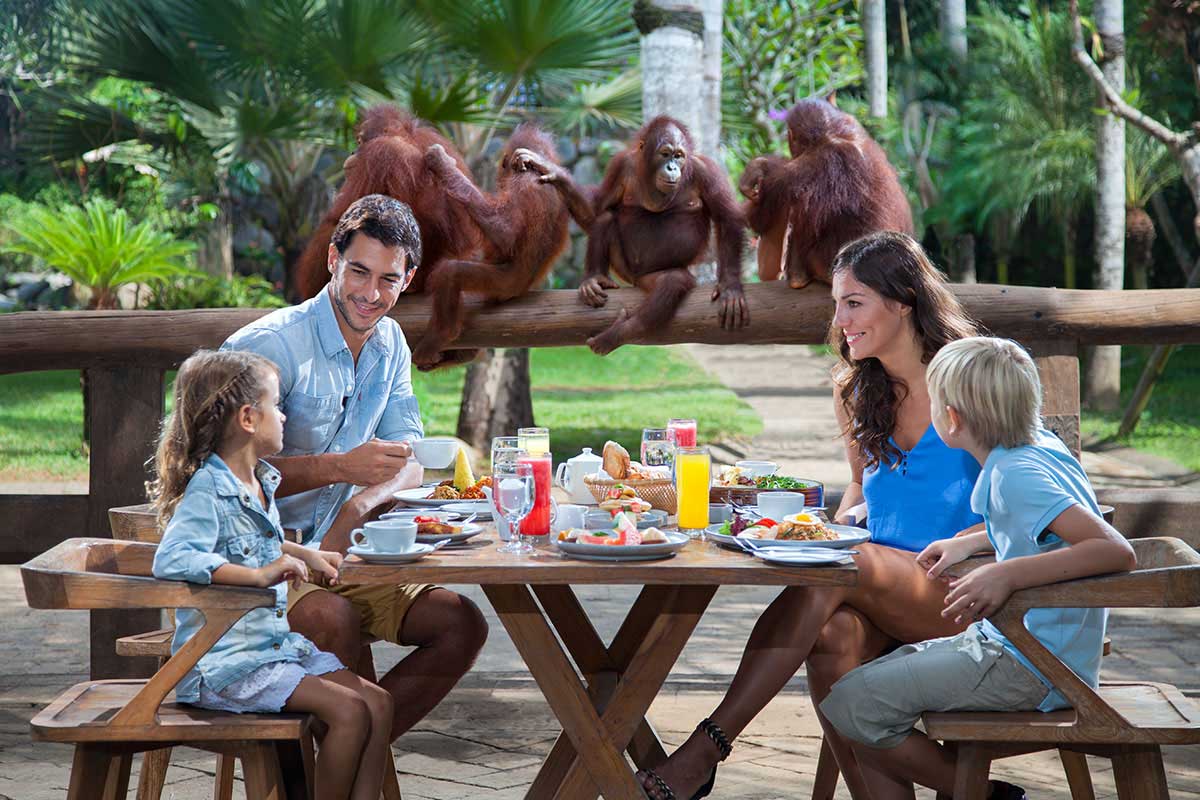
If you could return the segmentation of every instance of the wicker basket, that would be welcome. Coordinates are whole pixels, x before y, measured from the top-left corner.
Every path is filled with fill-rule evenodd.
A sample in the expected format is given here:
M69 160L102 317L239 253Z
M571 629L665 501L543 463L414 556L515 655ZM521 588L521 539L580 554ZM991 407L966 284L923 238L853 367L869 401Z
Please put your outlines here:
M622 480L598 479L589 475L584 478L585 484L598 503L603 501L609 488L618 484L632 488L640 498L650 503L652 508L660 509L674 515L677 509L677 500L674 482L671 478L657 479L630 479Z

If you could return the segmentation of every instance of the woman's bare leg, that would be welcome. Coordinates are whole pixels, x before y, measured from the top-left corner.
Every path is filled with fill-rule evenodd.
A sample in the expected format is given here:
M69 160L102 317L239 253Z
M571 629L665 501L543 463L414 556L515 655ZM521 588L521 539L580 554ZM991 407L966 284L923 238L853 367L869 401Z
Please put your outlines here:
M284 706L286 712L313 712L328 726L328 732L323 741L316 758L314 800L345 800L351 796L364 747L370 735L371 721L369 708L356 691L330 678L342 674L353 675L345 670L323 676L305 676Z
M809 656L822 628L843 604L857 609L883 633L899 641L910 642L955 633L959 629L939 616L947 589L944 584L930 581L915 561L914 553L864 543L855 559L859 572L855 587L788 587L771 603L754 627L729 691L710 718L732 738L737 736L790 679ZM656 772L681 797L690 797L705 781L720 758L717 749L704 733L696 730ZM659 798L650 776L641 774L642 783L652 800Z

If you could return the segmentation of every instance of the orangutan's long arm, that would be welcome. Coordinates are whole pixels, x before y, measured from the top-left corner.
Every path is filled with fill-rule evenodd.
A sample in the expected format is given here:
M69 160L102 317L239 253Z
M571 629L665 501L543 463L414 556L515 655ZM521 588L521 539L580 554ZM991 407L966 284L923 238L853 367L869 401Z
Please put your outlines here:
M484 234L506 260L510 258L515 248L519 233L523 226L521 219L517 219L496 206L495 202L483 194L467 176L463 174L451 156L439 145L433 145L426 151L425 160L426 165L445 188L449 197L462 205Z

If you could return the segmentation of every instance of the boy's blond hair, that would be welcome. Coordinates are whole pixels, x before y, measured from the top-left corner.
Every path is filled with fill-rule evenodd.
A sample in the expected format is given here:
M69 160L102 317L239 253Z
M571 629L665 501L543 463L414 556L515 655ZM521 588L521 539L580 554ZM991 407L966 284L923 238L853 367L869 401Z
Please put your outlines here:
M1037 368L1025 350L1010 339L978 336L961 339L947 344L934 356L927 369L927 384L931 399L939 407L950 406L956 409L970 433L980 445L990 448L998 446L1010 448L1033 443L1040 424L1042 393Z

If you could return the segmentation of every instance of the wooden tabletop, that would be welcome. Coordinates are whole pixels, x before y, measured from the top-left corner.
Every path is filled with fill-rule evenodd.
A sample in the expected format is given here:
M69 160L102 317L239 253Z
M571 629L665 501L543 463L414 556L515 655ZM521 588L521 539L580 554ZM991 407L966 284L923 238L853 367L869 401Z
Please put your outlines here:
M572 584L710 585L855 585L858 571L853 565L802 568L771 566L749 555L719 548L711 543L692 541L673 557L654 561L630 562L596 562L573 559L560 554L553 546L523 555L500 553L496 548L501 544L492 530L490 543L463 549L443 549L414 563L393 565L369 564L353 556L347 558L340 569L343 583L374 584L435 583L491 585L516 584L539 585Z

